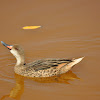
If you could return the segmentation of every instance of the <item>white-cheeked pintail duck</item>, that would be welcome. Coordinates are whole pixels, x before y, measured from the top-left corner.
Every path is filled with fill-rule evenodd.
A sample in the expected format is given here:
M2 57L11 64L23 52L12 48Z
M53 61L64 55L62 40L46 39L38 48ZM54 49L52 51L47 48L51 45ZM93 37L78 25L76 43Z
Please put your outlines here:
M37 60L30 63L27 63L26 65L25 60L24 51L22 47L21 46L17 44L13 45L9 45L5 43L2 40L1 42L2 44L10 50L10 51L15 57L17 61L15 67L14 65L14 69L15 73L16 73L23 76L30 77L48 77L55 76L60 74L65 73L70 70L73 66L81 61L84 57L83 57L76 59L67 59L63 58L55 59L53 58Z

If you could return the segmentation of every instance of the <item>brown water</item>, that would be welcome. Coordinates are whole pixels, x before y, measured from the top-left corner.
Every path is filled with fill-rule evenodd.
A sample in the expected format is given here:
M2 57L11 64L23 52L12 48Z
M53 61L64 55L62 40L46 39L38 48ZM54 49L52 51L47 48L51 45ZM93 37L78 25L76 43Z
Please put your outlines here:
M37 79L27 79L15 74L13 68L15 64L16 60L15 59L6 48L0 45L0 100L14 100L12 99L21 100L49 100L53 99L60 100L74 100L72 99L79 100L100 100L100 61L99 63L100 57L100 0L51 0L19 0L21 1L15 0L2 0L0 3L0 41L3 41L9 44L18 44L22 45L25 50L26 58L26 62L30 62L36 59L49 58L76 58L84 56L86 57L70 71L58 77L45 78ZM43 27L35 30L22 30L22 27L28 25L40 25Z

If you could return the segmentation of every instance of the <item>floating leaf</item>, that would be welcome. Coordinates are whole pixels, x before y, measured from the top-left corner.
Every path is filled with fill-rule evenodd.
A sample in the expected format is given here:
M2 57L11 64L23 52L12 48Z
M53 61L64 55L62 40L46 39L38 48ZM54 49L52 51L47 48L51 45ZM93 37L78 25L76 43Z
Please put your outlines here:
M40 26L26 26L21 29L36 29L42 27Z

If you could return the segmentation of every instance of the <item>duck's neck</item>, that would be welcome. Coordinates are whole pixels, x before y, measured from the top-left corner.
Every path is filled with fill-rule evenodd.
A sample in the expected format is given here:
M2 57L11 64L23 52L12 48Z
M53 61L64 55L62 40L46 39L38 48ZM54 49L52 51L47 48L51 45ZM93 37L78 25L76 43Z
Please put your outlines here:
M17 60L16 65L17 66L23 65L25 63L25 59L24 54L21 54L21 56L18 52L10 50L11 53L15 56L16 60Z
M24 56L17 55L19 56L16 57L17 63L16 61L16 65L23 65L25 63L25 59Z

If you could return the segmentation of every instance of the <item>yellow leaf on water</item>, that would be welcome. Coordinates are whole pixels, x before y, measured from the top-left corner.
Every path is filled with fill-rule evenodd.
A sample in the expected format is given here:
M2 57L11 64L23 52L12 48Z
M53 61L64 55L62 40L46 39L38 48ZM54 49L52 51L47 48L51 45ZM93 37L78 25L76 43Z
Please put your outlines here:
M26 26L21 29L36 29L42 27L40 26Z

